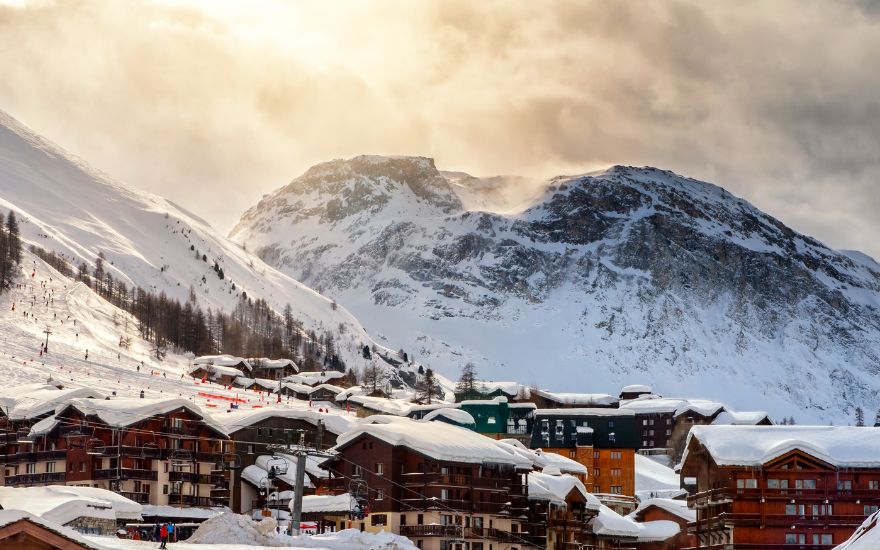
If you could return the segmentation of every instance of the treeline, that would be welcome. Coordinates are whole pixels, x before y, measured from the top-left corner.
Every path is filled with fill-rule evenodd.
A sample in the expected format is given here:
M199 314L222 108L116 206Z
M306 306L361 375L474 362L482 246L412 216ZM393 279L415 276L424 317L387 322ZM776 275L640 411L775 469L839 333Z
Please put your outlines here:
M132 315L137 321L137 327L133 327L141 337L152 343L152 354L161 360L169 349L201 355L221 353L244 357L290 358L307 370L334 369L345 373L345 364L338 356L333 335L327 331L321 334L304 330L301 322L294 317L292 308L287 305L282 315L275 312L264 299L250 299L246 293L242 294L233 311L229 313L201 309L197 304L195 290L191 287L188 300L183 303L169 297L163 292L156 294L141 288L129 288L122 280L116 280L105 266L106 259L102 253L97 256L94 269L90 271L84 262L75 271L62 256L33 246L34 253L58 270L81 281L109 302ZM122 326L118 345L125 348L132 344L127 326Z
M10 211L7 216L0 215L0 293L10 288L13 283L16 273L15 266L21 263L21 241L18 223L14 212Z

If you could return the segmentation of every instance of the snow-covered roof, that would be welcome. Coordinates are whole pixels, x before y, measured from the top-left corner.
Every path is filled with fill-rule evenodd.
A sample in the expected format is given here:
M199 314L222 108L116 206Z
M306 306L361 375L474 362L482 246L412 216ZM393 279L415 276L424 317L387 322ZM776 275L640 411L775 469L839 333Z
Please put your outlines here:
M628 537L638 537L640 532L638 524L629 518L619 515L604 504L600 506L599 513L596 517L591 519L589 523L594 533L601 536Z
M293 368L297 373L300 369L292 359L280 359L258 358L249 360L251 364L260 368L267 369L283 369L287 367Z
M115 520L141 520L142 506L137 503L109 490L87 487L51 485L47 486L22 488L12 487L0 487L0 506L5 509L20 509L48 520L63 525L81 517Z
M634 412L626 409L604 408L565 408L563 409L537 409L535 412L536 416L561 416L565 417L572 416L634 416Z
M507 397L503 396L497 396L491 399L486 399L464 400L459 403L459 405L477 406L484 405L496 405L502 403L507 403L508 401Z
M712 422L713 425L756 425L769 418L768 413L761 411L735 412L736 411L725 410L719 414Z
M722 403L700 399L688 399L675 411L674 415L677 416L688 413L693 412L705 417L712 416L720 411L723 412L725 408Z
M640 522L635 523L639 530L638 539L639 543L657 542L664 541L677 535L680 531L680 525L674 521L666 520L654 520L656 521Z
M547 390L531 390L537 395L551 401L562 404L569 405L586 406L586 407L599 405L612 406L619 403L619 398L605 393L569 393L551 392Z
M314 385L345 377L346 373L341 372L334 370L329 370L322 372L303 372L285 377L284 381L300 384Z
M159 398L151 399L129 398L118 398L109 400L80 399L73 400L56 410L56 414L60 413L67 407L73 407L88 416L96 416L107 425L117 427L125 427L148 419L152 417L164 415L179 409L186 409L196 416L202 418L207 426L222 434L226 433L219 424L215 422L211 416L207 415L195 404L185 399L179 398Z
M531 469L531 462L500 448L496 441L467 429L440 422L430 423L431 429L426 429L426 423L403 417L385 416L374 416L369 418L370 423L359 424L350 431L340 436L335 449L339 449L364 434L372 436L394 446L402 446L429 457L439 460L468 463L501 463Z
M354 503L350 494L346 493L339 495L316 495L304 496L302 500L302 513L347 513L351 511ZM292 512L294 502L290 501L290 507Z
M508 395L513 397L519 394L521 390L528 392L530 388L518 382L506 381L475 381L474 385L476 390L482 393L491 393L497 390L499 390Z
M533 451L540 461L543 461L542 468L554 467L563 473L588 475L588 470L584 465L572 459L553 452L545 452L539 449Z
M337 435L344 433L352 428L357 422L356 418L340 414L328 413L321 413L309 408L266 408L243 410L236 410L225 412L217 412L212 414L212 418L223 428L226 433L234 433L270 418L277 418L302 420L317 426L319 419L323 422L327 431Z
M342 387L326 383L322 383L312 388L310 394L322 390L326 390L335 394L338 394L344 390Z
M0 528L25 520L53 532L82 546L94 550L111 550L110 548L96 542L91 541L72 529L20 509L4 509L0 511Z
M0 399L4 412L8 412L8 418L16 420L32 419L53 412L56 408L69 402L74 399L90 398L103 400L106 395L89 388L71 388L59 389L53 386L39 385L28 385L23 387L7 389Z
M244 373L242 371L231 366L225 366L213 364L197 364L191 369L189 373L191 376L196 371L202 369L207 369L210 378L215 379L224 376L228 376L236 378L244 377Z
M277 479L293 487L296 482L297 460L294 456L282 453L277 453L273 455L259 455L254 464L246 467L241 471L241 478L257 487L262 487L266 483L270 469L274 466L277 470L286 466L286 473L276 473ZM329 476L329 472L318 467L325 459L309 455L306 459L306 471L307 475L304 480L305 487L314 488L311 478L324 479Z
M635 511L628 515L630 518L635 520L637 516L652 506L659 508L686 521L691 522L696 521L696 510L688 508L686 501L666 498L650 498L641 501Z
M249 370L252 370L252 366L249 361L241 357L233 356L223 354L225 355L209 355L197 357L193 360L193 365L213 365L219 367L230 367L243 366Z
M648 385L638 384L633 384L622 387L621 393L649 393L649 394L653 391L652 386Z
M656 497L674 497L686 493L681 487L680 476L671 468L656 461L655 459L667 458L665 454L654 457L650 457L635 453L635 488L636 496L643 499L648 499Z
M619 405L621 409L631 410L639 414L650 414L675 413L684 403L685 399L667 398L663 398L652 396L642 396L636 399L621 401Z
M565 506L568 495L574 490L586 501L585 508L598 511L602 505L598 498L588 492L582 482L576 477L569 475L552 475L548 473L536 472L529 472L528 477L528 484L529 488L528 495L529 500L549 501L559 506Z
M880 510L867 517L863 523L853 534L848 540L833 549L834 550L877 550L880 546L880 527L877 526L880 521Z
M716 464L730 466L759 466L793 450L800 450L829 464L839 467L880 467L880 428L843 426L710 426L693 426L687 439L686 449L681 461L682 465L686 464L691 440L697 440L708 450Z
M451 421L462 426L475 426L476 422L471 414L463 410L455 408L437 408L425 415L423 419L425 421L431 421L441 417Z

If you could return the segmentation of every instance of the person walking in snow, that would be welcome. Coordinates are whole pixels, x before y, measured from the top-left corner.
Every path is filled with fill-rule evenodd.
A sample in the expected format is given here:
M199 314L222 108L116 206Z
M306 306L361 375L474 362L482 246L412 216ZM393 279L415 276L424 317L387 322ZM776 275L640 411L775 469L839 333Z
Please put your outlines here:
M152 540L157 542L160 541L160 526L157 522L154 527L153 532Z
M169 533L167 524L163 523L160 528L160 533L161 543L159 547L161 549L165 549L167 544L168 538Z

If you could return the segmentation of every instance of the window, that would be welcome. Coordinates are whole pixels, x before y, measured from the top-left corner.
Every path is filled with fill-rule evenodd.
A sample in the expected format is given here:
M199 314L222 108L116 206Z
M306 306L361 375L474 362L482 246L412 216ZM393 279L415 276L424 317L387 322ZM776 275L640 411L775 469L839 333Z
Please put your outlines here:
M377 489L376 498L376 500L383 500L384 496L384 489Z
M647 440L643 440L642 445L643 447L647 447L648 446L648 442Z
M601 491L601 487L598 485L594 485L593 488L593 492L596 493L600 493Z
M81 472L85 472L85 462L83 461L81 461L79 471Z
M785 544L806 544L806 534L787 533L785 536Z
M880 480L869 480L868 483L868 489L873 491L880 490Z
M620 477L621 475L621 469L617 468L612 468L611 471L611 476L614 477Z
M353 477L358 477L362 475L362 467L359 465L356 464L352 465L352 473Z
M649 446L652 447L654 446L654 440L650 440L649 442Z
M27 463L26 466L26 474L35 474L36 472L36 463Z
M576 450L570 450L569 453L569 458L574 459L578 458L577 457L577 453Z
M440 498L443 500L448 500L449 498L449 490L444 488L445 489L441 489L440 494L441 494Z
M613 420L609 420L608 423L608 428L614 428L614 422Z
M599 459L600 457L600 452L598 451L594 451L594 459Z
M831 534L813 534L812 539L812 543L815 545L831 545L833 544L832 540L833 538Z
M826 505L812 505L811 507L812 515L815 517L825 515L833 515L833 505L830 504Z
M370 522L372 526L382 526L387 525L387 514L372 514L370 518Z
M247 455L248 454L254 454L255 450L255 448L253 444L248 444L246 448Z
M666 436L670 436L671 434L671 429L666 429Z
M737 479L737 489L753 489L757 488L757 479L750 478L748 479Z
M167 484L163 484L163 488L162 493L164 495L168 495L169 493L169 487Z
M654 419L650 419L649 422L650 425L653 426L655 422Z
M767 489L788 489L788 480L784 479L783 480L777 479L767 479Z
M620 460L622 457L622 453L619 451L611 451L610 456L611 460Z
M56 470L56 466L55 462L48 462L46 465L46 472L49 473L54 473Z
M808 479L809 480L795 480L795 488L799 489L816 490L816 480L812 480Z
M654 430L652 429L653 430L649 430L648 434L649 436L653 436L654 434Z
M595 467L593 471L594 474L594 478L598 478L600 475L600 469L596 468Z
M376 475L380 475L379 476L383 475L383 463L377 463L376 466Z
M672 419L670 418L666 418L666 424L668 425L672 424Z
M643 419L643 426L647 426L648 425L648 421L647 419Z
M805 505L801 504L800 505L796 504L787 504L785 510L786 508L786 515L793 516L798 516L802 517L805 516Z
M837 490L840 491L851 491L852 487L852 481L850 480L839 480L837 483Z
M868 516L878 511L878 506L876 505L864 505L864 516Z
M476 516L472 518L473 527L477 529L481 529L483 526L483 518L479 516Z
M611 488L611 494L622 494L622 486L618 485L612 485Z

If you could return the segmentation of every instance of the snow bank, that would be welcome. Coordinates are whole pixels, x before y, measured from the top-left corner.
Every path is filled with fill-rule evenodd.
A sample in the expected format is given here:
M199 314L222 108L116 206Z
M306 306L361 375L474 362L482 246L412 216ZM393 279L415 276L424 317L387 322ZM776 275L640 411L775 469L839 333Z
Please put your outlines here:
M832 550L875 550L880 547L880 530L877 526L880 521L880 512L876 512L868 517L863 523L847 541Z
M659 463L653 459L637 453L635 457L635 488L636 496L643 500L658 497L674 497L682 494L686 491L681 489L680 476L670 468Z
M307 535L292 537L276 533L277 522L270 517L257 522L246 516L234 514L222 514L204 522L187 541L188 544L237 544L273 547L318 548L325 550L415 550L415 546L406 538L383 532L377 534L362 532L351 529L329 534L311 536Z
M114 520L141 520L141 505L111 491L97 488L52 485L54 486L19 488L13 487L0 487L0 507L7 509L15 509L22 510L49 521L64 525L81 517Z

